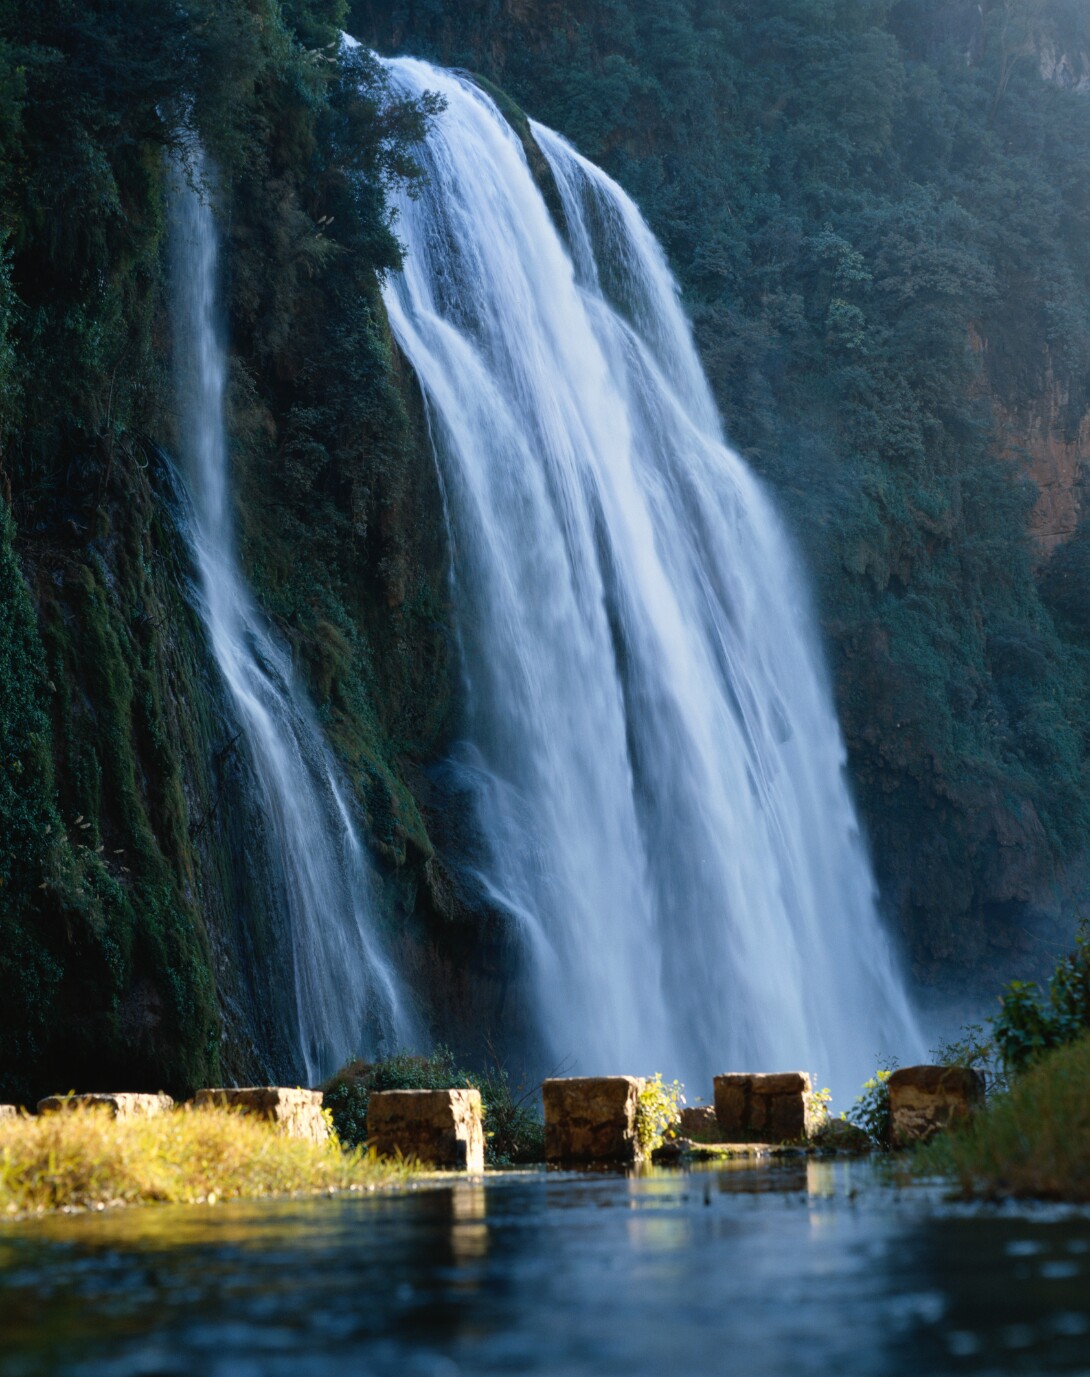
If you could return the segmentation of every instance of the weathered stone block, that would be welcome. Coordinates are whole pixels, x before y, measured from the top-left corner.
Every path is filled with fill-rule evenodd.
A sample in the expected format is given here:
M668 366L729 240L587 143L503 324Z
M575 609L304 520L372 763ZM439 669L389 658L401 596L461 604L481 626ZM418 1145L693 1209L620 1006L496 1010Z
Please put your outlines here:
M981 1072L968 1068L923 1065L898 1069L889 1077L891 1136L894 1147L924 1141L953 1124L966 1119L984 1102L985 1082Z
M324 1142L329 1136L329 1126L322 1112L322 1092L306 1089L283 1087L206 1088L198 1091L192 1103L197 1108L214 1106L236 1108L275 1124L286 1135L317 1143Z
M480 1092L475 1089L456 1089L444 1091L404 1090L373 1092L369 1099L367 1123L367 1144L384 1157L404 1156L437 1167L480 1173L484 1171L484 1135Z
M680 1112L680 1123L678 1131L681 1137L697 1142L716 1143L722 1139L715 1110L712 1106L691 1106L682 1108Z
M745 1073L726 1074L715 1078L715 1113L722 1141L738 1143L751 1142L799 1142L807 1140L820 1126L822 1115L811 1107L811 1081L807 1073L791 1072L764 1075Z
M607 1161L636 1161L640 1154L637 1133L638 1100L644 1082L639 1078L615 1076L598 1078L557 1078L546 1080L543 1085L546 1159L553 1162Z
M92 1108L102 1108L116 1118L148 1117L171 1111L175 1105L171 1096L161 1093L153 1094L121 1093L97 1093L63 1096L58 1095L47 1097L38 1102L37 1111L41 1114L70 1110Z

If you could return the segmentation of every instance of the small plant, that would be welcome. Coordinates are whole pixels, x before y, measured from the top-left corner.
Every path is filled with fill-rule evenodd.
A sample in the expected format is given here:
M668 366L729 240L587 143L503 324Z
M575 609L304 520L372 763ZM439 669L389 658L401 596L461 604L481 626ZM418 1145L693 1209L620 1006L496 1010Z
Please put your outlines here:
M990 1037L984 1025L964 1025L961 1030L961 1037L942 1044L930 1052L937 1063L947 1067L961 1067L978 1070L984 1075L986 1092L989 1096L1005 1091L1009 1086L994 1035Z
M810 1123L812 1131L819 1131L829 1118L829 1107L832 1097L831 1090L827 1087L820 1090L810 1091L807 1096L807 1117Z
M495 1060L484 1074L473 1078L481 1093L485 1114L486 1144L486 1159L489 1166L500 1167L544 1161L544 1125L530 1106L531 1099L536 1098L539 1086L511 1087L507 1069Z
M889 1080L896 1067L896 1061L888 1061L877 1069L874 1077L866 1081L854 1105L842 1117L848 1122L863 1130L874 1144L887 1149L891 1143L891 1126Z
M665 1137L670 1135L680 1121L680 1109L685 1103L683 1084L675 1080L670 1083L664 1083L660 1072L646 1080L639 1094L636 1124L637 1141L642 1155L648 1156L663 1143Z

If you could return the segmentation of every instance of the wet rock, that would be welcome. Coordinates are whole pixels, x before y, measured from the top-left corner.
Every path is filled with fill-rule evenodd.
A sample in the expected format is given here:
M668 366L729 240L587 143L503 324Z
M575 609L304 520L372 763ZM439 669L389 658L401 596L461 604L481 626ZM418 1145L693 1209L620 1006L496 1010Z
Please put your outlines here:
M305 1089L284 1087L206 1088L197 1092L192 1102L195 1108L227 1107L241 1110L277 1125L286 1135L317 1143L326 1141L330 1134L329 1125L322 1112L322 1092Z
M891 1141L896 1148L924 1141L953 1124L967 1119L985 1100L985 1081L981 1072L968 1068L925 1065L898 1069L889 1078Z
M639 1095L644 1081L635 1077L616 1076L596 1078L558 1078L546 1080L543 1085L546 1159L551 1162L636 1161L640 1155L636 1128Z
M818 1127L811 1140L814 1146L825 1151L859 1154L871 1151L874 1146L865 1130L845 1120L837 1118L828 1118Z
M712 1106L692 1106L681 1108L679 1133L684 1137L699 1142L715 1143L721 1141L721 1133L715 1110Z
M148 1117L168 1112L174 1108L174 1100L164 1093L146 1094L120 1092L116 1093L97 1093L74 1095L57 1095L46 1097L38 1102L37 1113L44 1114L70 1110L100 1107L109 1111L114 1118L127 1118Z
M372 1093L369 1100L367 1122L367 1142L380 1156L412 1158L434 1167L481 1173L484 1169L484 1135L480 1092L476 1089L439 1090L397 1090Z
M687 1139L668 1139L652 1151L651 1156L652 1162L657 1165L671 1165L679 1163L691 1154L691 1145Z
M751 1141L773 1143L807 1141L822 1123L821 1111L811 1107L811 1084L809 1075L801 1072L771 1074L734 1073L715 1077L715 1112L721 1140L728 1142L744 1142Z

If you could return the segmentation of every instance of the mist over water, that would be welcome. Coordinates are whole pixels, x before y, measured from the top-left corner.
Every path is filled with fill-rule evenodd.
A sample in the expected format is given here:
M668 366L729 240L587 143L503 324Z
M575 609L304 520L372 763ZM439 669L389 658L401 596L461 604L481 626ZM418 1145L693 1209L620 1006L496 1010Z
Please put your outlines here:
M879 1054L910 1062L924 1051L876 907L875 885L845 780L845 757L802 575L769 499L725 438L662 252L628 196L555 133L532 126L563 201L563 233L553 221L517 138L491 101L467 79L408 58L388 63L395 85L408 92L439 91L448 103L421 153L428 180L418 197L400 199L398 231L408 249L404 271L390 278L385 295L394 331L423 386L447 503L466 704L461 764L475 783L476 815L488 849L479 880L518 927L534 993L534 1015L547 1055L582 1072L680 1075L696 1094L718 1070L810 1069L844 1099L872 1072Z
M175 359L182 457L192 505L188 534L200 578L199 610L253 767L257 813L266 827L265 847L271 862L272 918L285 933L284 968L255 975L293 987L296 1024L286 1039L297 1047L297 1065L290 1070L312 1085L354 1056L413 1043L418 1038L412 1011L374 930L372 876L347 803L343 785L310 706L296 680L287 647L269 630L247 589L236 559L224 406L228 367L219 329L217 226L205 195L194 190L180 165L172 164L170 196ZM193 180L207 188L210 180L202 156L193 151Z

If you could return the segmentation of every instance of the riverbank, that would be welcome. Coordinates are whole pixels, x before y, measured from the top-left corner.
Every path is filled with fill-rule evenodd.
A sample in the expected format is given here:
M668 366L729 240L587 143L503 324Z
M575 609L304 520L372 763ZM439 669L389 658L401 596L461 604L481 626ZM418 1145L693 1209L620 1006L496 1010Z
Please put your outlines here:
M1086 1037L1049 1052L1013 1081L1009 1091L994 1098L987 1109L958 1130L937 1139L918 1152L915 1164L918 1170L951 1177L965 1196L989 1199L1027 1198L1082 1203L1090 1200L1090 1039Z
M0 1219L62 1210L151 1203L190 1204L286 1195L365 1191L402 1184L418 1173L410 1163L381 1161L361 1148L344 1149L334 1137L320 1144L290 1137L271 1124L228 1108L185 1108L145 1118L115 1118L100 1109L77 1109L34 1117L22 1115L0 1120Z

